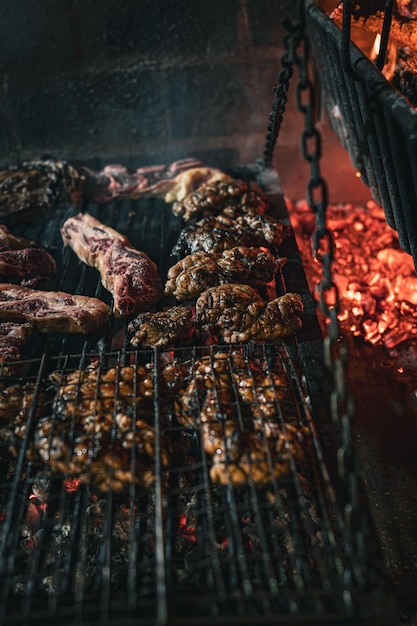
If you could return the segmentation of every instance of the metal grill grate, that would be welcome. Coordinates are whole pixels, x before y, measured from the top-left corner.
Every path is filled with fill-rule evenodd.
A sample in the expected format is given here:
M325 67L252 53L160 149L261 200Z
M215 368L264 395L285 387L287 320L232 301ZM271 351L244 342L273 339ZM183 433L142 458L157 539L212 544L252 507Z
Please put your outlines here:
M5 381L3 400L12 384L23 385L29 400L19 423L3 420L0 430L1 495L0 624L80 623L205 624L215 619L231 624L353 622L371 615L373 623L391 623L391 600L380 574L381 558L364 513L363 544L360 556L346 533L343 504L332 469L333 437L338 438L337 428L324 442L314 421L297 343L178 347L168 352L131 350L126 339L125 322L111 319L103 330L88 339L75 336L33 336L24 352L27 356L18 373ZM181 224L164 202L143 200L88 208L89 212L121 232L128 232L131 243L151 256L165 275ZM111 304L94 270L81 264L69 250L55 254L60 268L49 288L97 296ZM213 481L213 456L205 452L206 423L198 366L204 358L218 430L227 450L219 484ZM63 206L46 223L21 225L21 233L59 250L59 227L69 212ZM236 484L232 448L236 439L226 437L228 419L233 421L247 477L241 484ZM146 421L152 434L151 454L127 442L140 433ZM189 400L187 406L194 423L185 422L176 402L187 385ZM270 445L271 422L284 432L281 449ZM145 461L152 477L146 485L132 479ZM302 455L296 453L290 427L303 432ZM79 422L84 423L89 413L89 438L79 446ZM287 287L297 289L297 270L288 263ZM97 436L97 424L103 424L102 397L106 396L107 430ZM255 423L260 453L250 456ZM100 466L92 451L101 446L107 455ZM219 359L226 363L226 383L216 372ZM83 376L92 371L90 397L85 391ZM179 375L166 379L167 366L178 368ZM134 372L126 392L125 371ZM123 474L119 472L118 457L124 453ZM165 462L168 442L171 449L169 465ZM149 395L140 391L146 377ZM121 428L120 413L128 417ZM274 470L283 464L282 476ZM243 392L238 382L244 376Z

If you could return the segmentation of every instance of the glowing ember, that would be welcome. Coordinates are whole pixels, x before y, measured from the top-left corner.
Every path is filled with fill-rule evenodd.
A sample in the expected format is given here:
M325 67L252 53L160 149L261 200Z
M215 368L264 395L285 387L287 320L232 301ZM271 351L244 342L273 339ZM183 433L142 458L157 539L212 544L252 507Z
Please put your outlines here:
M374 345L383 345L390 349L405 341L415 338L417 334L417 278L412 257L400 248L397 233L387 225L383 208L370 200L364 208L349 204L330 206L327 211L327 225L334 237L335 253L332 269L334 281L339 291L340 309L339 320L342 328ZM315 228L314 217L305 201L293 203L287 199L287 206L306 274L312 294L318 300L317 285L321 279L321 267L313 257L311 247L311 236Z

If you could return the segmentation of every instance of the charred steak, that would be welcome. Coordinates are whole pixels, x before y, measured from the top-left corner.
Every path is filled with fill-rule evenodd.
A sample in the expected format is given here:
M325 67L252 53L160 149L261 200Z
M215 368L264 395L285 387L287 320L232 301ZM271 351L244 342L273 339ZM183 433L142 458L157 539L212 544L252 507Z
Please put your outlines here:
M196 303L195 324L227 343L244 342L252 340L258 341L273 340L293 334L303 326L300 315L303 311L303 303L300 295L296 293L288 293L266 303L251 286L239 284L228 284L210 288L201 294Z
M147 347L162 346L164 347L173 343L178 340L188 331L193 328L193 312L191 307L187 306L175 306L163 311L142 313L132 320L128 326L128 330L131 335L130 343L135 346Z
M0 275L12 278L19 278L21 285L32 287L42 280L46 280L52 277L55 273L57 268L54 260L50 254L45 250L38 248L24 248L17 250L6 250L0 251Z
M230 179L220 180L203 183L197 190L189 194L182 200L176 202L173 206L173 212L188 221L197 216L207 216L221 214L231 218L244 214L265 214L270 206L267 197L261 189L252 187L246 181Z
M262 246L275 251L282 242L290 233L290 228L269 215L257 215L243 214L234 219L224 215L206 217L188 226L182 230L177 242L171 253L179 258L199 251L210 252L218 252L238 246Z
M108 306L97 298L78 295L72 295L64 292L42 291L5 283L0 283L0 320L22 322L29 322L36 329L42 332L80 333L86 334L102 327L109 317L110 311Z
M51 160L30 161L0 169L0 218L5 219L21 214L27 217L38 217L40 213L55 208L59 202L70 202L74 207L81 200L81 178L76 169L67 163Z
M284 265L287 259L276 259L271 252L254 247L238 246L218 253L198 252L190 255L179 261L169 269L165 289L166 295L172 295L179 301L196 299L202 292L211 287L228 283L243 283L258 287L266 284L273 280L278 269Z
M160 300L163 294L163 285L156 265L145 253L133 248L126 237L88 214L79 213L65 222L60 230L65 245L69 245L81 261L92 267L96 268L100 273L103 286L111 292L114 300L114 316L119 317L129 316L149 309Z

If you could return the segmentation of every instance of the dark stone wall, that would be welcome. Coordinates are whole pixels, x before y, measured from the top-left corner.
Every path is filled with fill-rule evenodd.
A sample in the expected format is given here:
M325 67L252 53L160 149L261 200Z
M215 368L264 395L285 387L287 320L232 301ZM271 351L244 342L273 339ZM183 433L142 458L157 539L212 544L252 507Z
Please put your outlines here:
M83 0L3 0L0 6L0 20L3 27L0 42L1 100L0 115L0 159L8 162L47 154L72 160L96 159L115 160L128 164L161 162L194 155L219 166L253 161L262 155L264 138L283 46L281 22L292 3L288 1L258 0Z

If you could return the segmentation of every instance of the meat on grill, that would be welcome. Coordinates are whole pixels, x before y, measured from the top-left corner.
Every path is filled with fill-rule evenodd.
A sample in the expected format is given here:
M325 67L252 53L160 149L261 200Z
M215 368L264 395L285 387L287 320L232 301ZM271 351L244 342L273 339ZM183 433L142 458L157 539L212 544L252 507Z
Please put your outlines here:
M18 214L27 217L38 217L43 213L55 208L59 202L68 202L75 207L81 199L81 179L76 169L67 163L48 159L49 160L30 161L0 169L0 218L6 220Z
M300 295L296 293L287 293L266 303L251 286L239 284L229 284L210 288L201 294L196 302L195 323L210 333L221 338L226 343L246 342L252 340L258 341L275 340L293 334L302 327L302 322L300 316L303 311L303 303Z
M47 251L40 248L25 248L14 250L6 250L0 251L0 276L11 278L20 278L20 285L31 287L36 285L40 281L50 279L56 272L57 267L53 258Z
M61 229L64 244L69 245L81 260L88 265L97 269L100 273L103 286L111 292L114 300L114 316L119 317L128 316L149 309L160 300L163 294L163 284L156 265L146 254L132 247L128 239L117 231L105 225L90 215L80 213L65 221Z
M260 188L251 186L248 182L236 179L220 180L204 183L183 199L173 204L173 212L188 221L195 217L208 216L220 214L233 218L243 214L257 215L266 213L269 207L269 203L266 195Z
M218 253L198 252L190 255L179 261L169 269L165 286L165 294L174 296L179 301L195 299L204 291L210 287L228 283L243 283L259 287L273 280L278 269L283 267L287 258L278 259L269 251L254 247L238 246Z
M180 258L199 251L212 252L218 252L238 246L262 246L275 251L290 233L290 228L269 215L256 215L244 214L234 219L224 215L206 217L189 225L182 230L177 242L172 250L172 254Z
M164 311L152 312L147 312L140 314L132 320L128 326L128 330L131 336L130 343L134 346L148 347L149 348L160 346L165 347L179 340L188 331L193 328L193 311L191 307L187 306L174 306Z
M9 362L17 361L21 360L21 350L31 335L33 330L32 324L26 323L3 322L0 325L0 363L3 364ZM0 369L1 374L6 374L6 366L3 365Z
M102 370L93 363L85 370L76 370L67 374L56 371L49 376L52 386L56 389L53 401L53 416L43 416L38 422L30 452L31 460L48 464L54 472L89 482L100 490L126 491L128 485L133 483L145 488L151 488L155 478L155 431L152 425L154 400L154 384L151 366L125 367ZM166 400L171 397L182 383L184 376L183 368L175 363L167 363L161 370L161 392ZM161 463L164 470L170 466L170 443L162 433L161 440Z
M63 292L43 291L5 283L0 283L0 320L31 323L36 330L43 332L78 333L87 334L102 327L109 317L110 311L108 306L98 298L70 294Z
M263 370L254 359L245 360L238 351L229 354L220 353L203 357L197 361L185 387L180 391L174 404L176 416L180 424L188 428L200 429L204 451L211 457L210 477L213 483L230 484L239 487L251 480L258 486L264 487L271 482L289 474L292 460L298 462L304 460L308 447L306 429L295 424L291 415L283 415L283 410L289 391L286 386L284 376L279 372Z
M100 172L95 172L85 167L79 168L85 179L83 190L84 195L90 200L97 203L104 203L118 198L135 199L144 196L154 196L162 198L167 202L171 202L182 199L201 185L207 181L224 180L231 177L217 169L206 167L200 160L189 158L166 165L145 166L134 170L121 165L108 165Z

